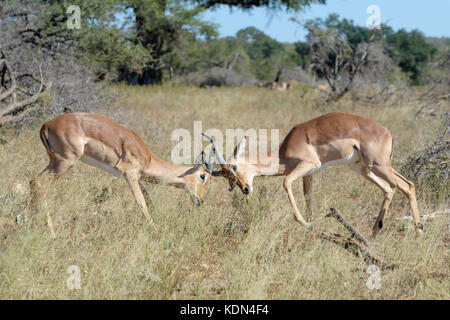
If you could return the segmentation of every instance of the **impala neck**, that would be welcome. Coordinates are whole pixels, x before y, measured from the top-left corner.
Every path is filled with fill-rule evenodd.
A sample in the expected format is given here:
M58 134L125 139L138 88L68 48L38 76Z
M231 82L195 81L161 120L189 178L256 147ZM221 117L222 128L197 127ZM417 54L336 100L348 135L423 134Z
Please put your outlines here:
M143 179L153 183L162 183L177 187L178 188L184 188L186 184L184 177L179 177L190 168L188 167L182 166L171 163L157 157L153 156L151 161L148 167L144 169L143 174Z
M246 158L246 162L252 164L255 169L258 176L271 176L282 175L284 172L284 165L280 164L279 153L278 147L271 152L266 155L262 156L261 155L255 158Z

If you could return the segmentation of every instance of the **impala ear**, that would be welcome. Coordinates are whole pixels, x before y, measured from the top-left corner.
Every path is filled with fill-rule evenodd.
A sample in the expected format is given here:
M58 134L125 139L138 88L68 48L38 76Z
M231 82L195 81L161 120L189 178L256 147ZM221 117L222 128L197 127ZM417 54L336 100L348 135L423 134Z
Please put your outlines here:
M234 152L234 158L237 159L245 154L245 152L247 136L244 136L241 140L236 146Z

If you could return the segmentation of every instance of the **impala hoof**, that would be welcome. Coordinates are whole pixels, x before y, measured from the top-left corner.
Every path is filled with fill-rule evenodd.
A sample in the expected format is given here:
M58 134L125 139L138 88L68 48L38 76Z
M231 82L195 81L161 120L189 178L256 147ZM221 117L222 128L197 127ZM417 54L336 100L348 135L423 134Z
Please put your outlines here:
M416 238L421 238L423 234L423 230L421 229L416 229Z
M376 227L375 226L372 230L372 237L371 235L372 240L374 240L381 229L380 229Z
M420 238L422 236L423 232L423 224L421 223L419 223L415 225L416 237L416 238Z

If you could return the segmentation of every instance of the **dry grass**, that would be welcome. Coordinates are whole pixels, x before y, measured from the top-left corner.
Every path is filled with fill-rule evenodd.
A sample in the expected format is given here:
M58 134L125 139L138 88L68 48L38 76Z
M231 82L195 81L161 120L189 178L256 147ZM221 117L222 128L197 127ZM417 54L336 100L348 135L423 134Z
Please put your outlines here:
M147 201L157 226L156 231L147 225L125 183L97 169L80 164L73 169L71 179L58 181L49 192L49 204L57 235L56 241L50 239L43 214L35 216L31 210L28 189L28 181L46 166L47 158L36 127L15 135L7 134L8 144L0 146L1 179L0 186L0 299L183 299L449 299L449 218L441 218L426 223L424 236L419 241L415 239L413 227L393 218L409 214L408 203L400 192L396 192L384 229L377 239L375 245L380 254L401 264L398 269L382 271L382 287L378 290L368 290L367 283L366 263L333 244L316 238L294 221L292 211L282 186L282 177L255 179L255 191L247 198L238 191L228 194L226 180L216 178L210 186L205 204L200 207L193 206L182 191L164 186L148 186L151 197ZM408 155L432 142L440 122L431 119L414 121L413 116L418 107L412 98L397 106L364 107L345 99L334 106L314 103L314 92L299 87L284 93L255 88L215 89L175 88L168 87L139 88L116 87L125 94L117 103L102 108L99 112L138 132L156 154L168 160L173 143L169 136L175 128L186 128L192 132L194 120L203 120L203 128L278 128L282 137L296 124L327 112L339 110L367 116L389 128L395 138L394 167L398 168ZM334 232L343 231L334 221L322 218L331 206L335 207L364 234L368 235L382 201L382 194L377 188L353 173L339 168L330 168L317 174L314 182L313 205L317 228ZM448 195L442 195L437 202L429 202L425 186L421 186L422 193L418 197L421 214L448 207ZM82 272L81 290L67 290L67 267L78 264ZM294 187L300 210L305 211L300 181ZM27 217L27 223L16 223L19 214ZM29 222L35 218L35 227Z

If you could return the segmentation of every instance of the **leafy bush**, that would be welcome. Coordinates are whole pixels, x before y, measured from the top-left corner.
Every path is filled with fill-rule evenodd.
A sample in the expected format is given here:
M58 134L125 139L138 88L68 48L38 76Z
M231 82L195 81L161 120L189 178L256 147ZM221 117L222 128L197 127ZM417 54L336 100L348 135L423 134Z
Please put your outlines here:
M279 81L287 81L285 82L293 81L304 82L302 83L312 84L313 82L309 74L304 71L302 67L298 66L290 68L286 68L282 70L279 76Z
M245 75L239 74L232 70L227 69L218 67L214 67L210 69L203 72L198 72L192 73L186 76L181 82L187 85L197 86L202 87L209 87L232 86L247 86L256 85L257 83L256 79L251 75Z

